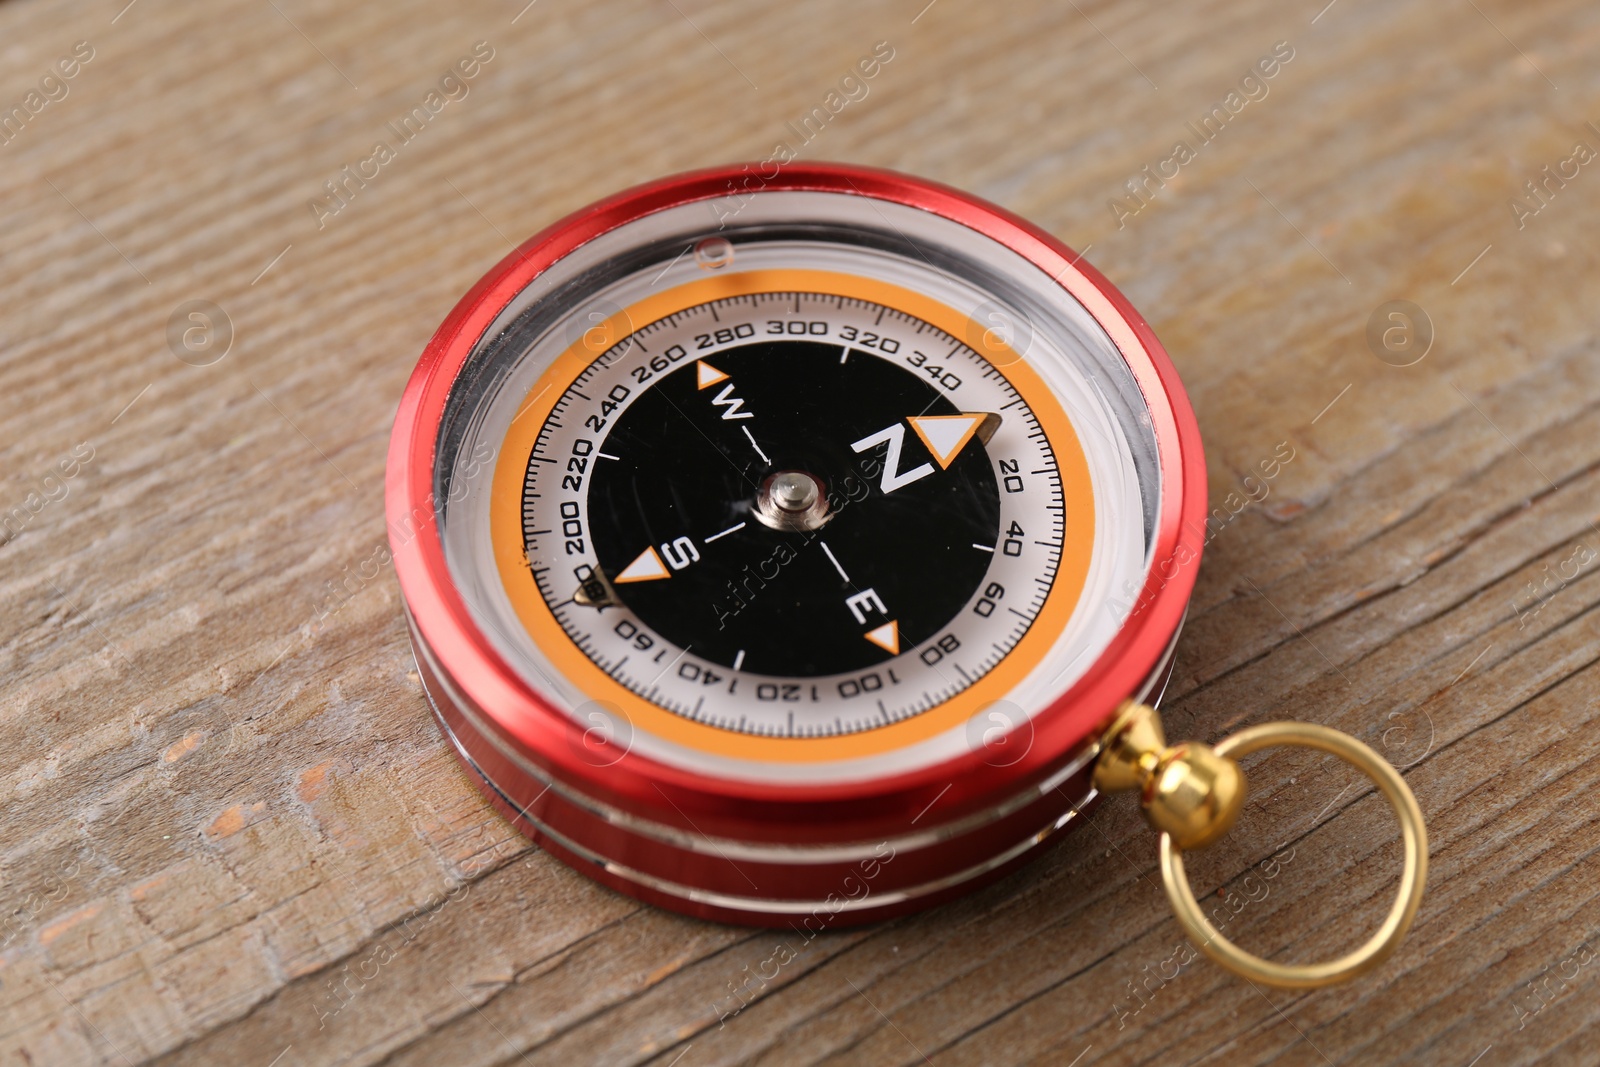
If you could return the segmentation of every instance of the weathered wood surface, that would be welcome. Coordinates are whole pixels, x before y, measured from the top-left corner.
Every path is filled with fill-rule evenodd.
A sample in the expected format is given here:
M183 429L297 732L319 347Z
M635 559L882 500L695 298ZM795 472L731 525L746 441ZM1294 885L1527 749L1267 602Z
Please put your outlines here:
M1600 1019L1600 706L1600 353L1600 168L1591 162L1537 201L1522 186L1600 140L1600 9L1587 0L1290 3L853 4L481 2L447 4L93 2L0 4L0 104L19 103L79 40L94 54L0 152L0 512L0 671L0 1063L302 1064L1161 1063L1593 1063ZM1296 458L1210 545L1167 707L1172 733L1214 739L1241 723L1291 716L1350 730L1403 766L1431 822L1433 877L1416 929L1394 960L1351 986L1313 993L1263 992L1198 961L1161 983L1182 940L1160 892L1152 839L1127 801L1108 803L1068 846L993 888L921 917L819 938L735 1016L729 991L771 955L776 935L683 920L600 889L519 840L459 773L425 710L388 570L322 620L326 584L360 571L382 541L382 473L390 419L417 352L457 297L514 242L605 191L706 162L762 157L880 39L895 58L803 154L904 168L990 196L1084 248L1150 318L1187 380L1207 440L1216 506L1283 441ZM1232 841L1192 863L1196 885L1241 907L1228 932L1256 951L1309 960L1353 945L1387 908L1400 849L1385 806L1354 774L1306 753L1255 760L1255 799ZM318 220L308 204L481 39L495 50L479 77L338 214ZM1294 58L1121 228L1109 205L1282 40ZM1395 368L1368 350L1368 315L1390 298L1424 307L1438 336L1421 363ZM196 368L168 350L167 319L189 299L221 305L235 328L227 357Z

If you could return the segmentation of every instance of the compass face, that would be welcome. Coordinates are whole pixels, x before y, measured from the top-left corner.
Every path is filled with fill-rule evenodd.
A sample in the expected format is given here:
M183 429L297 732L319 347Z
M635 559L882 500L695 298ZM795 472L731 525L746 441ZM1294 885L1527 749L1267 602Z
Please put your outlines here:
M640 697L689 720L765 736L838 735L872 729L926 711L971 685L1011 651L1050 591L1063 535L1061 478L1037 418L1005 376L965 344L922 319L882 304L821 293L765 292L698 303L640 330L591 363L555 402L529 457L522 495L523 534L542 599L566 634L598 668ZM565 537L561 516L578 516L588 539Z
M457 447L444 538L468 600L505 656L581 724L602 721L638 751L705 772L780 781L883 773L971 750L976 739L1029 719L1085 671L1120 623L1147 563L1149 473L1140 471L1138 390L1118 375L1088 317L1021 316L975 262L962 272L837 231L784 233L757 217L748 234L731 227L714 257L670 255L591 290L526 341L513 304L497 337L505 370L478 404ZM925 223L910 215L890 223L903 236Z

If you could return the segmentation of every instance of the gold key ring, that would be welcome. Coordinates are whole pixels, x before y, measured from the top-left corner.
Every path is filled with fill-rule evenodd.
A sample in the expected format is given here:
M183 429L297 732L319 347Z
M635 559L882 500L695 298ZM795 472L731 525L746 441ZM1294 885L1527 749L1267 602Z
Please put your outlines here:
M1177 918L1190 940L1212 960L1242 978L1282 988L1314 988L1346 981L1373 969L1394 953L1417 914L1427 877L1427 837L1422 813L1408 784L1386 760L1357 739L1323 726L1293 722L1277 722L1250 727L1211 747L1190 743L1167 747L1157 713L1151 707L1126 703L1104 739L1095 774L1096 787L1109 792L1139 788L1146 817L1160 832L1160 863L1166 891ZM1366 774L1387 797L1400 823L1405 852L1398 897L1379 930L1360 948L1331 962L1306 965L1282 965L1249 954L1221 936L1203 913L1189 885L1182 859L1182 849L1202 847L1218 839L1234 823L1246 797L1245 780L1233 757L1283 745L1313 748L1335 755Z

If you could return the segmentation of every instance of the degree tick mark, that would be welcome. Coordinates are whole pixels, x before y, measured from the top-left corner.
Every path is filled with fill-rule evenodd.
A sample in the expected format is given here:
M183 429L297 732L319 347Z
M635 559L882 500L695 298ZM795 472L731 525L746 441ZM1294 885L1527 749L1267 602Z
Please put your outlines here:
M819 541L819 545L842 579L847 584L851 584L851 580L837 559L828 547L825 542Z
M703 539L703 543L708 544L744 528L747 524L743 521L734 526Z
M742 427L743 431L753 448L765 464L771 465L772 461L762 450L756 441L748 427Z

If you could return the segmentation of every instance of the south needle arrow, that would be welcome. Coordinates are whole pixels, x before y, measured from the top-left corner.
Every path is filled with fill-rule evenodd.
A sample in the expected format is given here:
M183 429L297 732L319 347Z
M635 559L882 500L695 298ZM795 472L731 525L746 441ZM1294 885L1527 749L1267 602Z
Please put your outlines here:
M671 577L671 573L653 546L647 548L612 579L617 584L666 579Z

